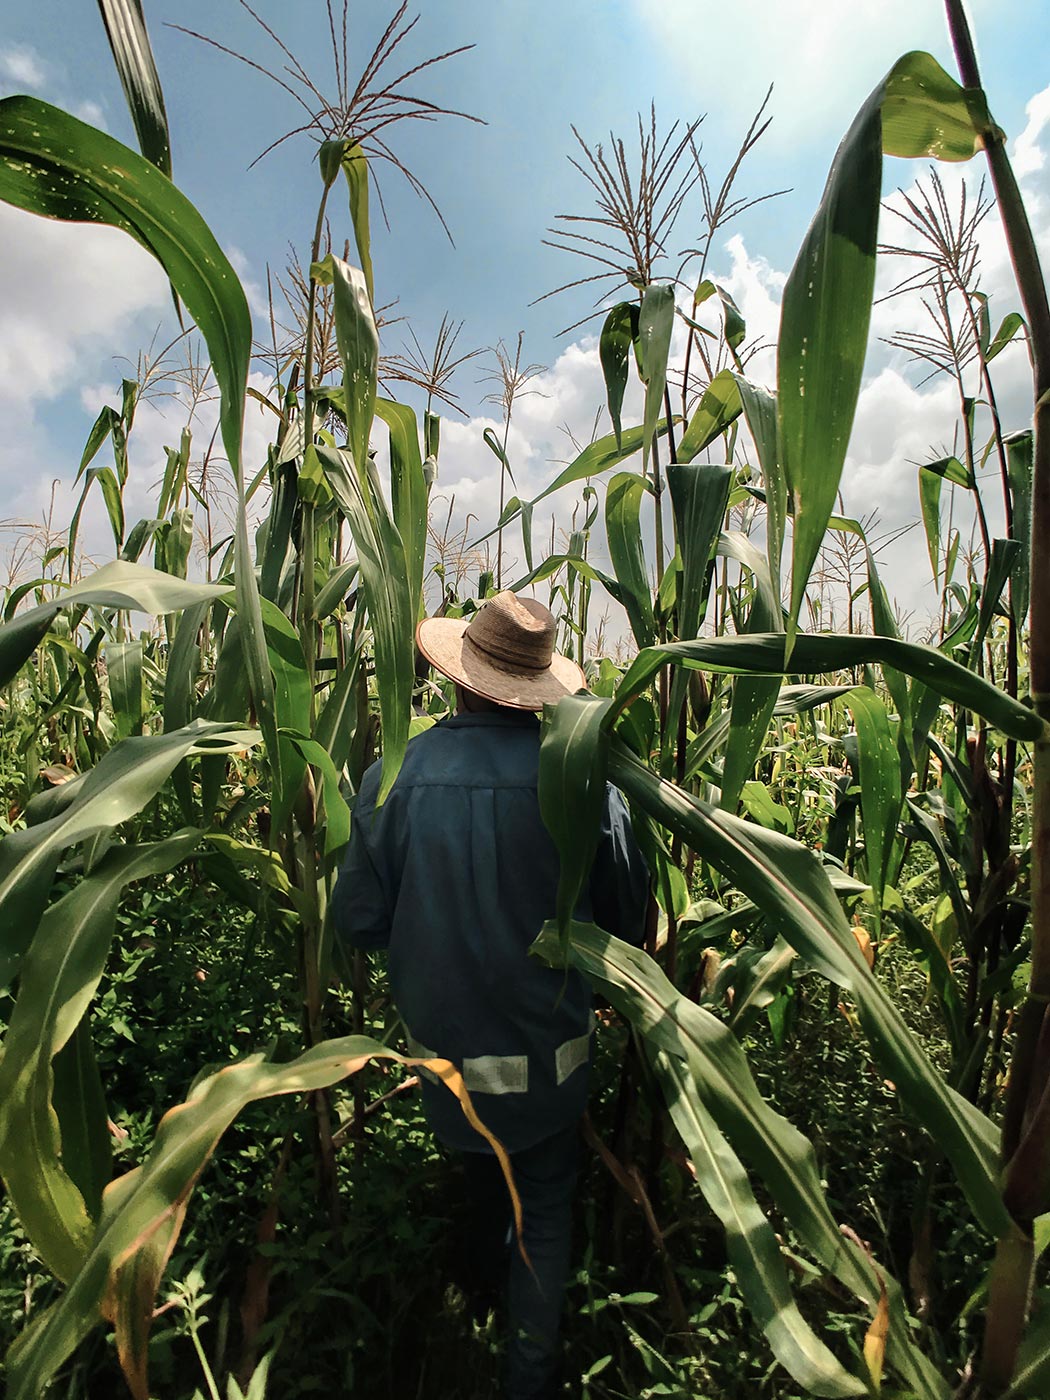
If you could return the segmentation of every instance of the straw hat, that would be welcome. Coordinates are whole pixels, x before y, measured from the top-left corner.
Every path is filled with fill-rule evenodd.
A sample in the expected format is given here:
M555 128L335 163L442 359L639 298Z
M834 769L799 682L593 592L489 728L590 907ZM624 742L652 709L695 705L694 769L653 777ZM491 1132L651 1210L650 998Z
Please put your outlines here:
M419 650L438 671L482 697L511 708L533 711L586 687L585 675L575 662L553 651L556 624L553 614L540 603L505 590L486 601L470 619L429 618L420 622L415 636Z

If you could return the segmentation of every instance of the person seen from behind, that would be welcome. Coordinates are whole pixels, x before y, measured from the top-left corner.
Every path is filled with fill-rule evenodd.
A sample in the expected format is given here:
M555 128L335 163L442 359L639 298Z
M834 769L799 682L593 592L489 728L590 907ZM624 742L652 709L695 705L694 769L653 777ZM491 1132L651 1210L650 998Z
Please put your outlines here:
M448 1058L460 1069L480 1119L507 1150L523 1209L523 1241L531 1269L511 1243L509 1194L493 1149L467 1122L455 1097L440 1083L423 1082L423 1107L432 1132L464 1161L475 1276L502 1274L507 1321L506 1400L544 1400L558 1394L559 1323L570 1258L571 1211L577 1171L579 1124L587 1098L594 1014L589 988L580 974L546 967L527 954L543 923L554 916L560 860L540 815L537 793L540 729L538 710L587 686L577 663L554 652L555 618L543 605L504 591L485 602L469 621L433 618L419 624L416 643L426 660L456 685L457 713L414 738L384 805L376 808L380 763L365 773L354 810L351 839L334 894L334 929L343 949L389 950L389 981L415 1056ZM609 786L592 874L575 916L640 945L648 894L648 874L621 796Z

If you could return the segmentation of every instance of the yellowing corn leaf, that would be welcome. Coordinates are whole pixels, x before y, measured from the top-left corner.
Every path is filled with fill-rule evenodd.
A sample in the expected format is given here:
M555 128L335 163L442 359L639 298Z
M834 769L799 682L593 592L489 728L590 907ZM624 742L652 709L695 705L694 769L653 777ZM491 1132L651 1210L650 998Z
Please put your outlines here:
M58 1369L103 1315L114 1322L119 1359L135 1400L148 1400L147 1347L155 1296L166 1263L177 1240L189 1198L223 1132L246 1104L285 1093L305 1094L327 1088L357 1071L372 1058L384 1058L433 1071L457 1097L469 1122L491 1145L507 1181L520 1240L521 1208L505 1150L478 1119L459 1071L446 1059L406 1059L367 1036L351 1036L319 1044L288 1064L276 1065L257 1055L218 1070L197 1084L187 1100L170 1110L159 1123L151 1152L144 1164L114 1181L104 1194L100 1219L82 1263L62 1297L22 1335L8 1354L8 1400L36 1400Z
M863 1346L863 1353L872 1383L876 1391L880 1390L890 1321L889 1300L885 1285L880 1278L880 1296L875 1315L867 1331Z
M873 969L875 962L875 949L867 930L861 925L854 922L851 926L853 935L864 958L869 968Z

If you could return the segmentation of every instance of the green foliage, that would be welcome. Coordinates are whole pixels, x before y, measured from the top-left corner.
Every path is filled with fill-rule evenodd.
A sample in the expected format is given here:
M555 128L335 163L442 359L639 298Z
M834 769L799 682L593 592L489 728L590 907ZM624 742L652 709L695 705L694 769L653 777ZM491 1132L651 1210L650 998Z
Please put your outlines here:
M1000 141L977 85L959 86L926 54L907 54L873 92L845 137L783 297L776 394L747 377L747 325L731 297L702 271L686 316L670 282L653 281L654 162L683 158L645 147L636 217L637 297L608 311L598 342L610 422L531 500L513 497L496 522L498 587L505 527L520 516L527 572L515 588L546 583L564 643L587 667L592 688L547 713L540 759L540 809L562 861L557 905L535 951L584 972L611 1003L599 1049L581 1268L569 1295L568 1368L585 1395L906 1395L942 1400L980 1345L1000 1395L1036 1396L1047 1372L1046 1312L1032 1223L1044 1184L1040 1155L1041 1093L1003 1111L1005 1065L1018 1035L1011 1084L1037 1084L1040 1000L1023 1001L1046 941L1026 920L1041 877L1043 803L1026 804L1047 735L1040 708L1023 703L1025 626L1041 577L1027 538L1038 505L1039 429L974 441L992 387L989 366L1022 329L1038 343L1038 318L1008 311L994 336L983 294L961 287L975 349L977 393L956 363L963 445L919 469L921 511L941 615L929 646L903 638L866 523L833 515L867 348L884 155L960 160ZM0 1062L0 1324L9 1338L8 1393L29 1400L59 1378L71 1397L127 1382L136 1396L185 1393L187 1364L212 1396L441 1393L447 1400L496 1386L498 1342L490 1321L474 1326L440 1252L452 1171L427 1140L382 972L359 957L338 986L326 911L363 769L381 755L385 798L412 735L447 713L448 692L418 671L413 632L438 588L447 615L466 616L494 586L493 570L427 565L448 342L426 371L422 447L416 410L378 395L384 345L372 263L366 135L346 118L320 145L321 192L303 290L302 339L279 355L272 397L250 390L272 416L275 440L262 464L240 460L252 330L244 291L203 219L171 182L163 99L138 0L100 6L144 155L33 98L0 101L0 198L39 215L124 228L157 258L202 334L221 395L220 426L237 493L233 537L214 542L207 494L192 480L190 430L169 450L154 518L125 518L135 411L146 386L130 379L92 427L80 461L81 493L66 540L7 595L0 633L0 771L11 795L0 852L4 1045ZM573 921L592 859L608 778L624 791L655 877L645 953ZM829 529L848 557L848 631L800 631L807 599L817 609ZM567 487L583 487L568 546L534 562L534 506ZM81 511L97 486L120 558L75 582ZM588 656L594 586L624 606L638 654ZM342 171L358 268L331 254L324 233ZM941 509L957 489L978 513L984 556L969 558ZM1007 522L994 540L983 509L981 469L999 461ZM207 582L191 581L198 510L207 513ZM621 422L633 365L645 397L642 424ZM602 518L612 575L596 566L591 538ZM669 365L676 316L687 331L685 366ZM780 576L790 517L792 572L786 615ZM681 416L670 412L670 370L682 376ZM135 636L131 618L145 611L164 622ZM871 636L852 625L865 592ZM454 1067L430 1064L464 1099ZM486 440L509 476L505 441ZM719 307L717 332L693 318ZM115 1328L116 1357L95 1329ZM418 1316L436 1319L419 1346Z

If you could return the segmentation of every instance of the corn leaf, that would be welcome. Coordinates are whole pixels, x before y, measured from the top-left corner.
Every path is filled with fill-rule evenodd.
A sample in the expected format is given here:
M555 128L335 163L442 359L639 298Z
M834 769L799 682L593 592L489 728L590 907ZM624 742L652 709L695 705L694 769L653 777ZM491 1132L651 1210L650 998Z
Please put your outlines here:
M620 302L610 310L603 325L599 343L599 355L606 387L607 404L617 446L621 443L621 413L629 372L629 357L632 344L637 341L639 328L639 308L635 302Z
M1033 459L1033 435L1030 429L1009 436L1005 441L1009 481L1013 510L1013 538L1021 542L1023 549L1012 574L1012 595L1013 615L1018 628L1022 627L1026 620L1029 606L1031 561L1030 557L1032 501Z
M727 811L736 811L745 783L752 777L780 692L780 677L741 676L734 681L721 786L722 793L721 804ZM742 532L725 531L719 541L718 550L724 557L733 558L751 573L754 590L752 602L743 631L748 634L782 629L782 611L779 597L773 586L768 560Z
M981 97L963 89L926 53L910 53L901 58L863 105L837 151L822 200L784 288L779 338L777 399L779 455L794 504L794 525L789 638L795 638L805 590L835 503L856 407L867 344L874 282L883 152L909 158L968 159L980 148Z
M639 310L638 329L638 362L641 377L645 385L642 450L644 472L653 448L657 424L663 409L668 357L675 312L674 290L672 286L652 284L644 289Z
M59 594L52 600L17 614L0 628L0 685L5 685L13 678L46 634L51 620L60 610L73 605L91 605L110 609L140 611L162 616L229 593L227 586L184 581L139 564L115 560Z
M338 350L343 367L343 403L350 451L362 488L367 475L369 439L376 408L377 380L379 353L378 332L364 276L360 270L333 256L331 262L333 277L333 310Z
M82 1197L92 1220L100 1211L102 1192L112 1176L112 1142L109 1126L105 1093L91 1035L90 1017L85 1016L52 1062L53 1083L52 1102L57 1117L62 1148L62 1164Z
M119 738L125 738L141 732L143 717L143 650L141 641L131 642L108 642L105 647L106 669L110 696Z
M662 1050L650 1055L673 1121L692 1158L698 1186L725 1230L727 1253L743 1298L765 1334L776 1357L796 1382L814 1395L840 1397L865 1394L865 1383L849 1375L803 1319L791 1291L786 1268L774 1231L755 1198L742 1165L693 1088L686 1063Z
M271 752L271 766L279 765L272 688L258 603L258 588L247 529L242 464L243 418L252 335L247 299L234 270L198 211L152 163L102 132L35 98L13 97L0 101L0 199L25 210L57 219L109 224L130 234L158 260L204 336L220 395L220 429L237 487L239 506L236 525L236 586L239 608L248 625L242 631L245 664L258 719Z
M1041 737L1045 727L1033 710L1009 697L935 648L884 637L841 634L800 634L788 658L784 633L699 639L648 648L641 652L623 677L615 698L620 709L641 693L661 666L670 662L722 673L775 675L824 673L872 663L887 663L923 682L930 690L974 710L1009 737L1034 741Z
M547 923L530 952L553 966L569 965L584 975L643 1036L648 1054L664 1053L686 1065L693 1092L740 1157L752 1168L811 1256L874 1312L880 1295L879 1274L885 1278L892 1298L890 1353L894 1365L922 1400L946 1400L947 1388L911 1339L899 1288L872 1259L843 1236L830 1210L811 1142L761 1097L740 1042L719 1018L678 991L648 955L591 925L572 923L567 947L553 922Z
M601 725L612 703L584 693L563 699L557 706L546 708L539 764L538 797L542 818L558 849L561 860L556 906L558 929L566 937L578 898L591 869L597 845L600 819L606 799L606 760L607 738Z
M883 701L872 690L858 686L846 698L853 715L857 738L865 855L868 880L875 894L876 925L881 929L884 888L889 878L890 864L896 840L902 802L900 758Z
M424 476L415 412L407 406L382 399L376 399L375 414L385 422L389 430L391 481L391 506L394 523L402 539L409 572L409 587L411 596L418 610L422 608L422 589L427 539L429 490Z
M866 546L868 590L871 608L872 630L879 635L899 639L899 631L895 614L884 585L878 572L875 557L870 548ZM912 710L912 699L905 675L893 667L883 662L883 675L897 710L903 729L906 750L911 756L913 764L917 766L916 744L920 741L914 733ZM920 698L917 691L916 700Z
M606 533L610 560L617 580L624 590L624 605L634 636L640 647L651 645L657 637L640 523L641 504L648 489L646 481L636 474L624 472L615 474L609 481L605 504Z
M219 722L197 721L170 733L129 738L115 746L82 779L55 790L52 813L35 824L7 835L0 844L0 985L7 985L16 974L44 909L60 854L71 845L113 828L135 815L155 796L177 764L191 754L231 753L243 750L258 741L258 732Z
M103 973L113 933L118 903L124 886L134 880L165 873L186 857L199 841L201 833L189 829L156 844L110 851L90 874L48 909L21 966L18 997L6 1033L0 1071L0 1173L31 1244L58 1277L68 1282L82 1262L92 1235L92 1218L84 1196L67 1169L73 1144L64 1140L52 1101L52 1060L70 1040L87 1009Z
M733 472L732 466L675 463L667 467L667 481L671 496L682 568L678 597L678 632L682 640L697 636L704 615L709 582L711 557L722 528Z
M119 1178L106 1190L100 1219L81 1266L60 1298L23 1333L8 1354L8 1400L37 1400L51 1378L104 1314L116 1324L118 1355L135 1400L148 1400L147 1344L156 1290L167 1258L176 1241L190 1195L224 1131L245 1105L281 1094L303 1094L327 1088L359 1070L373 1057L430 1069L457 1095L470 1124L490 1142L504 1170L520 1226L520 1206L505 1152L476 1116L458 1071L446 1059L408 1060L368 1037L352 1036L319 1044L288 1064L273 1064L258 1055L220 1069L197 1083L186 1101L168 1112L159 1124L151 1152L143 1165Z
M172 174L170 141L163 95L142 11L140 0L98 0L110 45L129 107L142 153L159 171L170 179Z
M731 370L724 369L715 376L704 391L677 446L677 462L689 463L718 437L739 417L743 406L741 393L736 376Z
M348 451L320 446L317 451L333 494L351 529L360 567L361 584L373 634L380 710L383 729L383 767L378 801L383 801L398 772L407 746L414 676L414 634L417 604L410 592L408 567L401 538L367 471L362 485Z
M738 375L736 381L740 394L743 412L757 452L764 485L767 510L767 555L771 574L776 583L778 595L780 591L781 566L788 506L788 492L786 480L777 452L777 411L775 393Z
M865 962L822 866L810 851L787 837L708 806L655 775L624 749L611 751L609 774L636 806L669 829L724 874L765 913L770 922L817 971L852 994L872 1048L918 1122L930 1132L953 1165L958 1178L984 1228L997 1236L1008 1220L998 1188L998 1133L990 1121L943 1082L888 994ZM577 829L574 842L584 839Z

